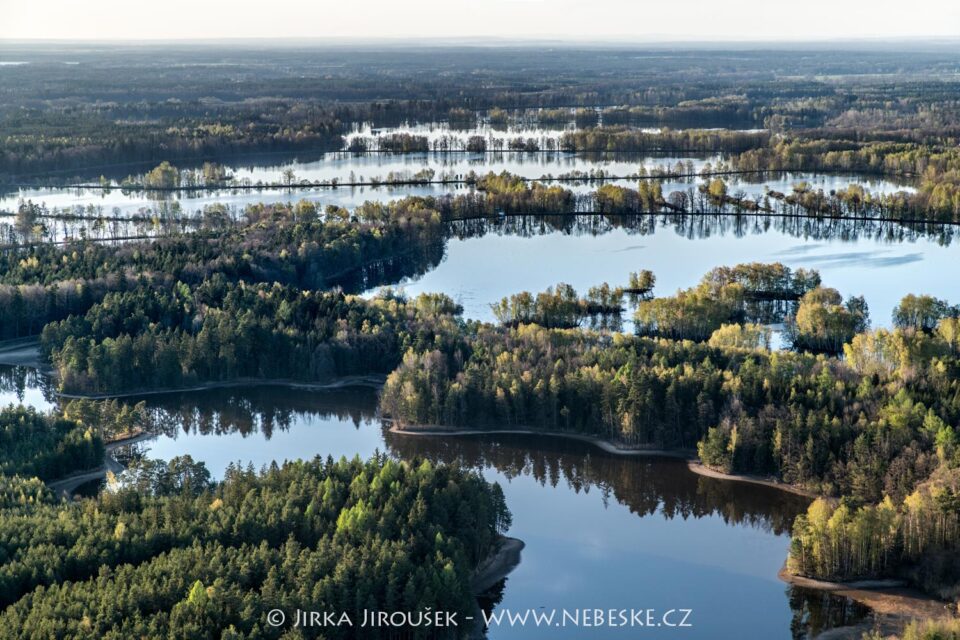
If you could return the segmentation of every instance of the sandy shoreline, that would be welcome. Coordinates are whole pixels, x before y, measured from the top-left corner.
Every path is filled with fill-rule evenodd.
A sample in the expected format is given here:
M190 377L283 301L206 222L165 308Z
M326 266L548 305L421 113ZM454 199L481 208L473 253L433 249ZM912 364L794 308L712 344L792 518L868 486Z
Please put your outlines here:
M817 498L817 494L802 487L795 485L778 481L774 479L745 474L728 474L712 469L708 467L697 459L688 460L688 467L690 471L699 475L718 479L753 484L769 487L794 494L810 498Z
M677 450L630 448L621 447L601 438L581 434L535 430L531 429L465 429L449 428L433 426L400 428L395 425L390 428L390 432L400 435L423 436L439 436L443 437L458 436L489 435L531 435L561 438L587 443L597 447L608 453L616 455L644 457L664 457L678 459L690 459L693 454L687 451Z
M860 638L863 631L870 631L875 625L885 633L899 633L908 621L916 619L934 619L954 617L953 606L907 586L904 581L893 579L873 579L838 582L819 580L791 574L784 565L778 573L778 579L797 587L822 591L849 598L871 609L873 621L864 624L832 629L818 637L824 639L829 638L833 639Z

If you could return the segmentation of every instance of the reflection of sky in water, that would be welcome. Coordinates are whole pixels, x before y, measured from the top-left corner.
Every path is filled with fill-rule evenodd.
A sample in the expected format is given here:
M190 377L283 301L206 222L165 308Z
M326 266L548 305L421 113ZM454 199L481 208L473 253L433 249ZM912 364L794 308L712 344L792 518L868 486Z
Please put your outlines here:
M52 409L54 405L45 398L43 393L40 388L28 386L22 391L22 397L14 390L6 390L0 391L0 407L4 407L13 404L22 404L34 407L41 411L46 411Z
M349 420L332 415L296 414L288 431L276 427L268 438L259 430L245 436L235 433L226 436L215 433L202 434L195 431L188 433L180 432L174 437L162 436L141 445L150 458L168 459L187 454L204 461L214 477L222 477L224 471L231 462L252 463L257 467L275 461L281 463L286 460L309 459L316 455L352 458L355 454L364 459L371 457L377 449L386 450L378 434L379 423L363 422L358 428ZM312 390L303 393L318 393Z
M690 161L698 172L707 161L715 162L717 158L709 156L689 157L631 155L595 158L568 154L365 154L330 153L315 161L257 166L234 166L230 169L237 179L269 183L282 182L284 169L293 169L297 180L318 181L337 179L341 181L382 178L391 172L412 174L425 168L461 176L471 171L482 173L507 171L529 179L575 171L603 170L607 175L634 175L642 165L648 169L658 166L672 167L679 161ZM353 207L367 200L392 200L411 195L441 195L464 190L463 186L439 185L425 186L330 188L297 188L286 190L183 192L167 202L178 201L183 210L191 213L215 203L238 207L264 202L294 202L305 199L326 205ZM124 216L158 204L144 192L125 194L117 188L108 193L98 190L21 189L0 195L0 210L14 210L21 199L45 204L51 208L100 206L105 214L111 214L116 206ZM777 191L788 192L801 180L825 191L844 188L852 182L863 184L870 192L885 193L912 188L896 182L846 175L789 174L759 183L732 177L727 179L731 193L742 189L750 198L762 197L765 186ZM693 187L690 182L666 181L663 185L664 194ZM579 192L593 191L597 185L565 183L570 188ZM619 184L635 187L635 181L624 181Z
M693 609L693 627L680 630L612 628L595 630L587 637L583 629L501 628L490 634L490 638L675 638L740 639L744 617L749 615L751 637L768 639L789 638L790 607L776 574L788 550L788 540L747 526L728 526L716 515L698 519L639 517L614 500L605 506L596 488L588 493L576 493L567 488L551 491L527 475L509 479L489 468L484 476L500 482L514 516L512 534L526 541L521 563L509 577L501 607L517 610L528 608L620 608Z
M960 281L954 275L960 247L939 245L935 240L881 243L869 238L855 241L829 240L807 241L775 230L737 235L717 231L707 238L686 237L663 225L653 235L641 236L618 229L599 236L552 234L527 238L490 234L484 237L449 241L444 261L434 270L403 287L411 296L423 292L445 292L464 305L467 317L492 320L489 304L520 290L538 292L561 281L571 284L583 294L590 286L602 283L624 284L630 271L652 269L657 277L656 294L663 296L694 285L713 267L749 262L782 262L791 268L808 267L820 270L824 285L836 288L844 295L865 295L874 325L888 325L894 307L906 293L926 293L960 303Z
M740 639L739 623L749 614L753 631L765 639L789 638L790 606L776 574L787 552L788 538L745 524L728 525L718 513L699 518L665 518L659 513L640 517L612 496L606 499L596 484L576 491L562 474L556 487L546 486L527 473L509 476L490 465L482 472L490 480L500 481L515 519L510 533L526 542L521 564L509 578L501 608L558 607L693 608L695 627L683 630L683 638ZM252 462L256 467L278 460L330 455L368 457L377 450L389 451L377 421L360 420L359 428L352 420L329 414L307 412L294 414L289 431L275 429L268 439L262 433L215 435L179 432L175 438L165 436L142 445L149 457L167 458L188 453L205 463L217 477L230 461ZM490 634L489 638L584 638L583 629L500 629ZM610 629L589 637L633 638L638 630ZM676 632L644 630L644 637L663 638L676 636ZM673 461L660 461L654 465L683 465ZM687 473L671 467L669 473Z
M248 179L252 182L276 183L282 181L284 169L290 168L295 171L297 180L319 181L336 179L347 182L352 174L357 181L376 177L385 178L389 172L413 173L429 167L439 173L452 173L461 176L472 171L481 174L506 171L528 178L539 178L547 174L557 174L578 170L602 169L609 175L633 175L643 163L648 168L659 165L674 165L679 160L687 158L631 156L614 160L591 160L570 154L373 154L361 155L334 153L316 161L249 167L232 167L231 171L238 180ZM216 202L240 207L260 202L297 201L304 198L322 203L351 207L370 199L379 200L395 199L409 195L440 195L458 189L448 185L373 188L305 189L254 191L183 192L178 197L182 207L191 212ZM109 213L115 206L125 213L156 205L144 192L124 194L118 188L106 193L99 190L21 189L17 192L0 195L0 210L14 208L20 199L46 203L48 207L99 206ZM707 160L690 159L698 170Z
M21 404L34 407L41 411L47 411L53 408L54 404L45 397L43 389L39 386L40 382L33 368L29 367L5 365L0 364L0 407Z
M783 585L775 577L787 550L788 539L747 525L728 525L717 515L700 518L639 517L614 499L605 501L599 488L577 492L564 480L556 488L541 485L529 474L511 478L488 466L484 475L501 483L514 516L513 534L528 543L521 564L508 580L502 608L559 607L693 608L692 630L608 629L588 637L632 638L636 637L741 638L744 624L749 624L751 638L790 638L790 610ZM708 238L685 237L666 227L644 237L617 230L598 236L553 234L528 238L495 235L449 242L444 263L406 288L407 292L445 291L463 304L468 317L492 319L488 304L519 290L539 291L564 280L583 292L599 282L624 283L630 270L653 269L660 296L693 285L712 267L752 261L782 261L789 266L820 268L824 282L845 294L865 294L875 324L887 324L894 304L906 293L931 293L960 303L960 284L954 276L957 249L926 240L900 244L865 239L853 242L804 240L776 231L737 236L715 232ZM257 464L329 454L366 457L387 449L377 422L306 411L293 413L290 429L274 429L269 438L257 429L247 435L182 433L141 444L148 456L166 459L187 453L204 462L217 478L232 460ZM641 159L594 162L575 157L538 155L354 156L340 154L292 166L300 179L316 180L381 175L431 166L440 171L509 171L529 177L595 168L616 174L635 172ZM184 208L192 211L215 201L234 205L308 197L323 204L354 206L362 201L451 192L452 188L427 186L398 189L349 189L203 195L184 199ZM20 196L60 207L91 204L131 211L150 204L147 198L115 192L26 191L0 199L0 209L13 207ZM791 176L765 183L774 190L787 191L801 178L826 191L854 181L865 182L874 191L896 191L895 183L861 181L849 176ZM587 638L582 629L537 629L528 627L493 631L491 638ZM284 165L235 169L238 178L278 181ZM50 408L39 389L27 387L22 401L44 409ZM20 401L14 390L0 391L0 404ZM755 197L763 186L745 183L734 186ZM677 158L647 158L647 166L676 163ZM666 183L663 191L689 188L688 184ZM578 192L593 186L577 185Z

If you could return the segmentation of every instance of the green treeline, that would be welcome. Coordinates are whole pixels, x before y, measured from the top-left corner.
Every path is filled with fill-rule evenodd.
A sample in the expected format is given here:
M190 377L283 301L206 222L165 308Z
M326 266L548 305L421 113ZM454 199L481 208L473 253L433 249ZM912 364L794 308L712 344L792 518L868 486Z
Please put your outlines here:
M960 588L960 565L956 553L960 543L960 472L953 461L951 466L942 466L913 492L896 503L889 496L877 504L860 505L847 499L838 503L819 498L794 523L788 569L793 573L828 578L868 577L898 575L906 578L926 591L945 599L955 598ZM938 455L951 455L941 450Z
M350 374L389 373L408 349L441 348L453 354L460 349L458 307L447 296L426 293L410 301L389 294L369 300L336 292L316 292L281 286L235 284L218 275L193 289L181 282L167 292L148 287L108 295L85 314L45 326L41 346L58 372L60 388L73 392L117 392L151 388L167 388L244 378L277 378L319 382Z
M741 170L773 170L814 171L831 170L854 171L913 176L921 180L916 194L903 193L865 198L863 191L854 189L845 199L855 210L874 211L882 215L898 215L922 213L927 220L960 221L960 155L955 146L926 145L912 142L865 142L827 139L817 140L792 139L781 141L764 148L749 150L731 158L731 165ZM827 211L832 207L825 205L823 194L812 193L806 205Z
M520 427L587 433L635 447L698 449L705 463L730 472L769 474L831 494L848 494L866 501L881 499L884 492L901 497L929 472L936 439L949 437L930 425L949 424L960 412L960 387L951 373L959 364L956 353L937 337L928 337L931 353L906 358L910 370L922 369L925 374L909 381L858 373L839 360L807 354L715 347L703 344L569 330L548 330L532 324L513 328L478 327L470 340L473 352L461 367L438 350L406 354L402 365L390 375L382 397L383 410L403 425L433 424L501 428ZM926 360L935 348L940 356Z
M679 291L673 296L655 298L639 301L634 317L637 334L677 339L705 341L724 325L747 322L767 324L783 322L789 314L796 312L796 301L812 296L812 291L819 291L820 277L818 272L799 269L795 272L780 263L764 264L753 263L727 267L718 267L707 273L696 287ZM812 321L811 326L821 327Z
M322 213L310 202L251 205L244 210L241 220L235 222L227 216L227 212L214 207L207 210L203 228L193 232L120 245L108 245L92 242L76 242L64 247L40 245L0 252L0 271L3 285L51 285L57 282L111 277L133 279L143 275L196 283L216 273L223 273L231 278L297 284L303 286L323 286L340 273L359 268L369 260L367 256L379 258L402 250L404 246L422 244L441 223L437 213L422 199L411 198L399 203L368 203L351 212L334 208Z
M496 319L503 324L511 326L533 323L546 327L557 328L571 328L579 325L587 316L620 316L625 292L622 288L611 288L607 283L590 288L586 296L581 298L570 284L563 283L559 284L535 295L525 291L502 299L498 302L490 305Z
M789 317L799 352L772 352L763 347L770 338L762 326L717 320L717 328L696 329L704 342L551 328L532 323L466 326L468 357L439 350L409 351L386 382L380 406L399 426L434 425L504 429L527 428L594 435L629 447L694 449L706 465L731 473L761 474L847 500L839 512L825 502L796 524L793 567L800 573L825 578L847 578L902 573L907 566L922 567L906 577L930 591L960 584L960 567L936 559L957 549L960 505L953 476L960 476L960 438L953 427L960 419L960 321L948 303L928 296L907 296L893 313L894 329L866 330L866 309L858 297L843 305L835 291L822 288L815 272L789 272L778 266L746 265L711 272L700 286L734 287L740 292L753 291L753 300L767 302L774 290L797 306ZM693 317L709 298L705 293L691 306L683 294L673 299L675 317ZM839 344L845 358L816 355L810 351L836 352ZM508 310L528 298L505 299ZM726 301L714 297L714 310ZM892 517L896 525L877 525ZM722 310L735 313L735 304Z
M234 222L212 210L202 230L122 245L106 245L85 240L64 246L42 245L0 252L0 329L0 339L38 334L45 324L83 313L110 292L122 292L148 285L166 288L181 282L194 286L219 274L231 281L274 282L322 289L345 282L353 288L365 288L409 274L411 266L434 263L442 257L444 233L438 211L428 208L422 199L411 199L395 204L368 203L351 212L333 208L321 215L312 203L247 206L242 221Z
M34 476L47 480L67 475L75 471L97 467L102 464L104 453L104 443L99 434L79 421L55 415L45 415L31 408L11 405L0 410L0 476Z
M895 636L885 636L877 632L863 635L863 640L881 640L894 638L894 640L960 640L960 620L946 618L939 620L916 620L909 623L900 635Z
M772 137L769 131L756 132L692 129L674 131L668 130L652 133L625 127L607 127L591 128L564 133L559 146L566 151L647 152L667 150L672 151L693 151L738 152L766 146Z
M319 460L274 465L260 472L230 467L221 483L210 484L205 468L187 458L124 473L118 488L91 499L59 504L30 481L1 478L6 508L0 512L0 600L6 608L0 616L0 638L94 637L103 638L154 637L280 638L290 628L266 625L266 612L279 607L291 617L295 609L347 612L356 624L324 631L331 638L380 637L379 630L358 628L363 608L410 611L434 610L458 612L461 622L476 606L469 584L473 569L494 550L511 519L499 487L458 468L401 462L378 457L368 462ZM411 638L455 637L457 629L405 629Z

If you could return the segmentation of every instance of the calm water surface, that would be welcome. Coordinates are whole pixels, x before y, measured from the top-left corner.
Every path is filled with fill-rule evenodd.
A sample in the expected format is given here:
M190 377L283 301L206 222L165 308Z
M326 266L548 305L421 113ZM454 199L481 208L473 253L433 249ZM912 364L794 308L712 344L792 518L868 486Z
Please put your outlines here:
M376 415L375 390L325 392L257 387L144 397L162 419L163 434L117 454L123 461L142 455L167 459L185 453L205 462L216 478L232 463L260 465L310 456L371 456L376 450L404 459L421 458L462 463L501 483L515 518L511 534L527 542L522 563L491 598L499 608L693 608L690 629L598 630L591 637L651 638L776 639L803 638L821 629L861 618L865 610L845 600L787 587L775 577L787 553L789 524L806 503L803 499L764 488L698 477L678 461L616 457L580 443L513 435L447 439L402 437L385 432ZM406 283L407 292L443 291L462 301L468 317L490 319L489 302L519 290L537 291L563 280L583 291L599 282L624 283L629 271L647 268L656 271L661 296L692 285L713 266L750 261L781 261L791 266L820 268L824 282L846 294L865 294L876 324L888 324L892 308L905 292L928 293L959 302L960 284L954 276L959 251L949 234L934 238L911 233L895 225L863 226L768 219L685 220L653 216L617 221L595 218L561 221L539 218L454 226L444 252L412 271L426 274ZM0 403L24 402L45 410L51 406L42 379L28 369L7 367L0 372ZM489 638L583 638L582 629L533 629L490 629Z
M510 534L527 542L519 567L489 596L502 609L608 607L671 609L693 609L691 629L642 629L642 637L740 639L746 623L753 637L772 640L808 637L821 629L861 619L867 611L847 600L788 587L775 577L786 555L790 522L806 505L805 499L766 488L699 477L677 460L628 458L611 455L585 444L560 439L510 435L442 439L392 435L377 418L377 391L368 388L322 392L272 387L253 387L143 396L162 426L162 433L153 439L120 449L115 454L124 463L140 456L168 459L183 454L204 462L217 479L230 464L261 466L298 458L371 456L378 451L399 458L462 464L501 484L515 519ZM21 400L48 409L41 380L27 369L6 367L0 373L0 402ZM488 638L583 638L582 630L533 629L491 628ZM590 637L636 638L641 631L610 628Z
M463 305L466 317L493 321L490 304L521 290L537 292L559 282L567 282L583 293L591 286L606 282L615 285L626 284L629 272L650 268L657 276L656 295L665 296L694 285L713 267L749 262L781 262L792 268L813 268L820 271L824 284L838 289L844 296L865 295L874 326L890 326L892 311L906 293L926 293L960 303L960 280L954 276L960 256L960 247L952 241L952 230L946 236L910 235L897 225L870 226L858 229L845 223L823 224L807 221L786 221L781 218L722 218L694 221L652 216L628 221L626 226L612 225L602 220L571 223L554 219L507 220L502 226L487 223L480 232L474 228L448 241L443 259L436 267L402 285L406 293L445 292Z
M689 472L682 461L626 458L609 455L589 446L562 440L511 436L442 439L399 436L386 432L377 418L375 390L316 392L261 387L145 397L146 402L166 417L167 433L126 453L164 458L190 453L219 476L230 462L260 464L312 456L369 456L378 450L403 459L424 458L469 466L502 485L515 520L510 533L528 543L520 565L505 582L498 607L511 609L607 607L692 608L694 628L643 630L644 637L741 638L747 619L752 637L767 639L805 637L809 631L862 617L866 612L844 600L790 589L775 577L788 551L787 532L794 516L807 505L805 499L764 488L703 478ZM491 629L489 638L583 638L582 630L526 629ZM591 637L636 638L638 631L608 629Z
M719 156L646 155L642 154L610 155L549 153L399 154L372 154L326 153L315 160L231 165L228 170L239 180L251 183L280 184L285 170L293 170L297 181L365 182L373 178L386 179L391 173L401 178L425 169L435 170L437 179L443 174L459 178L472 171L481 174L505 171L533 179L575 171L601 171L610 176L635 175L642 166L649 170L658 166L674 167L679 162L690 163L697 173L707 163L716 163ZM464 191L465 186L433 185L321 188L302 188L242 190L221 189L170 194L160 201L157 193L87 189L22 188L0 193L0 211L14 211L21 200L45 204L52 209L92 208L106 215L128 215L161 206L178 206L183 212L194 213L215 202L238 208L261 202L295 202L305 199L325 205L353 207L368 200L391 200L413 195L439 195ZM797 182L804 181L827 192L856 182L875 194L913 189L908 183L854 175L820 175L808 173L791 173L760 181L733 177L728 178L731 193L742 189L750 198L762 195L765 187L789 193ZM662 188L665 194L695 186L693 182L665 181ZM597 185L565 183L569 188L579 191L593 190ZM622 181L624 185L636 187L635 181ZM131 172L153 168L145 167Z

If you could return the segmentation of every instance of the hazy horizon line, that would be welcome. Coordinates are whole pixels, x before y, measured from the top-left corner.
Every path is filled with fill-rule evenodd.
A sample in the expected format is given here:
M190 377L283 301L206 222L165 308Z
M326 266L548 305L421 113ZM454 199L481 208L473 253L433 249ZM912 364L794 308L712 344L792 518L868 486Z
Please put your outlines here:
M827 45L846 48L862 45L905 44L936 47L948 45L960 45L960 34L956 35L919 36L913 35L891 36L863 36L838 38L834 36L766 39L738 38L700 38L686 39L659 35L594 37L532 35L523 37L507 36L424 37L394 36L371 37L333 36L301 37L249 36L198 38L193 37L177 38L164 37L146 38L0 38L0 47L12 45L98 45L106 46L209 45L241 44L282 46L400 46L412 48L471 46L543 46L630 47L634 48L674 46L697 47L716 45L757 46L774 49L801 46L820 46Z

